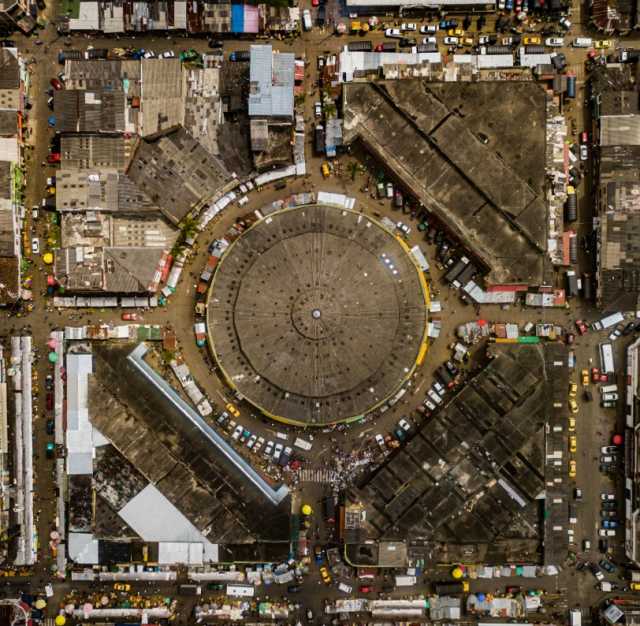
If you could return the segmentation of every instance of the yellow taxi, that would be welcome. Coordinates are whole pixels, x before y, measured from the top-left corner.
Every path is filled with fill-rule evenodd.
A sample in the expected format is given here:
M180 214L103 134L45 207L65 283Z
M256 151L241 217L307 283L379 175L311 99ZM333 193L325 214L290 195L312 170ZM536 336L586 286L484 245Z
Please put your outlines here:
M576 401L574 398L570 398L569 401L569 407L571 411L571 413L576 414L578 413L578 406Z
M472 46L474 45L474 41L473 37L465 37L462 42L463 45L466 46Z
M572 460L569 461L569 477L571 478L575 478L577 474L577 465L576 461L572 459Z
M640 591L640 583L636 582L631 582L633 583L630 583L629 587L631 591Z
M328 585L331 584L332 580L331 576L328 570L325 566L321 566L323 567L320 567L320 572L322 579L323 582Z
M115 583L113 587L115 591L120 591L127 592L131 590L131 585L129 584L119 583Z
M594 42L594 45L596 49L603 49L610 48L612 44L610 40L599 40Z
M322 163L321 168L322 174L324 178L328 178L330 175L330 170L329 165L326 161Z
M240 412L233 404L229 403L227 403L225 407L228 412L235 417L240 417Z
M569 432L575 432L576 428L576 419L573 417L569 417Z
M524 37L523 38L523 44L526 45L539 45L541 44L541 40L540 36L534 35L529 35Z
M572 398L577 398L578 384L572 381L570 382L569 391L569 396Z
M571 453L576 453L577 451L577 438L574 434L569 437L569 448Z
M582 369L581 371L581 375L582 385L584 386L588 386L590 381L589 373L588 369Z
M447 30L447 35L450 36L460 37L464 36L464 30L460 28L453 28Z

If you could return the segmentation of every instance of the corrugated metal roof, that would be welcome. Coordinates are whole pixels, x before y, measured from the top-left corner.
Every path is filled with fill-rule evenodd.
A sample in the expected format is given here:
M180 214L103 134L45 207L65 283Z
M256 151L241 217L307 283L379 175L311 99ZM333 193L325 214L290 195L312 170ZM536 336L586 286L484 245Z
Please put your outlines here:
M295 55L291 53L273 53L271 45L251 45L250 80L249 111L250 116L266 116L291 117L293 113L293 95Z
M98 2L81 2L80 5L78 18L69 18L69 30L99 30L100 26L99 11L99 6Z
M636 146L640 145L640 115L623 115L601 116L600 121L600 146L606 146L618 145L627 146Z
M546 65L551 64L551 54L544 53L540 54L527 54L523 45L519 49L519 65L523 67L535 67L539 65Z
M425 62L434 63L441 63L441 56L439 52L424 53L410 52L375 52L349 51L346 45L340 55L340 73L342 82L349 82L353 80L354 72L370 72L377 71L379 67L389 64L408 65L417 65Z
M408 2L400 0L346 0L347 7L400 7L404 6L421 7L433 7L469 5L482 6L490 5L494 7L494 3L483 0L412 0Z

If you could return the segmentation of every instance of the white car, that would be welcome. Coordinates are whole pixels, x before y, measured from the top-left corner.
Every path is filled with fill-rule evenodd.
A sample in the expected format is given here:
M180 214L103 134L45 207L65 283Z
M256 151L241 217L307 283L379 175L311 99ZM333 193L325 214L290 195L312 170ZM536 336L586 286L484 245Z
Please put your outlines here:
M243 432L245 428L241 425L237 425L231 436L232 440L237 441Z
M569 30L570 29L572 25L571 21L566 18L567 17L562 17L559 21L560 25L567 30Z
M447 45L458 45L459 43L459 38L457 37L448 36L444 38L444 44Z
M157 57L154 51L148 50L150 51L146 51L143 56L145 59L149 59Z
M33 237L31 243L31 249L33 254L39 254L40 248L39 244L39 240L37 237Z
M399 420L398 425L401 428L406 432L410 432L411 426L404 418Z
M315 102L314 106L315 114L316 117L321 117L322 115L322 106L321 102Z
M275 446L273 455L273 459L276 463L278 461L282 453L284 448L283 444L278 442Z
M268 441L265 448L264 455L265 458L269 458L272 455L273 451L274 445L273 441Z
M32 207L31 214L33 220L38 220L39 214L39 210L36 204Z
M615 537L616 534L615 530L611 529L599 529L599 536L604 537Z
M433 411L436 409L436 405L430 400L429 399L425 399L424 401L424 405L432 411Z
M614 501L616 498L615 494L607 493L602 492L600 497L602 501Z
M487 35L480 35L478 38L478 45L485 45L489 43L489 36Z
M443 396L446 391L444 387L440 382L436 381L435 380L432 386L440 396Z
M262 447L264 445L265 441L264 437L260 436L257 440L252 449L253 453L258 453Z
M386 37L395 38L401 38L402 36L402 32L398 29L394 29L390 28L385 30L385 35Z
M175 58L175 53L172 51L166 51L160 56L163 58Z
M561 37L550 37L545 39L545 45L551 47L563 47L564 45L564 39Z
M434 389L429 389L427 393L428 393L428 396L432 399L434 403L438 405L442 403L442 398L436 393Z
M255 435L251 435L251 437L247 440L246 445L246 446L248 449L252 449L255 444L257 440L257 436Z
M422 44L436 44L437 42L437 38L434 36L427 36L422 39Z
M402 23L401 27L401 31L406 32L414 32L418 29L415 23Z
M431 24L427 25L424 25L420 27L420 33L425 34L437 33L438 29L439 28L437 24Z
M581 144L580 147L580 159L585 162L588 158L588 146L585 144Z
M397 229L401 231L404 235L408 236L411 232L411 228L407 225L402 222L398 222L396 225Z
M384 438L381 434L376 434L375 436L375 440L376 442L382 450L386 450L386 446Z

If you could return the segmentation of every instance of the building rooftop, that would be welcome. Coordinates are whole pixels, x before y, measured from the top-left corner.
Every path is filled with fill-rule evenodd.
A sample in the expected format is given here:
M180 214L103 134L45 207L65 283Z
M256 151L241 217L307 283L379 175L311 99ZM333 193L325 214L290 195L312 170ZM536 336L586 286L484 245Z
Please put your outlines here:
M149 541L202 541L205 533L207 542L230 544L258 541L283 542L283 551L288 551L290 502L288 495L268 486L278 496L275 503L270 502L198 429L193 428L192 417L187 416L188 407L143 360L146 349L141 345L133 354L129 348L100 345L95 350L95 375L92 380L89 407L92 421L148 484L141 490L142 479L135 479L133 490L126 495L127 502L119 511L122 518L139 536ZM149 511L169 511L176 524L159 526L148 515ZM254 514L257 509L262 512L258 519ZM225 440L220 443L231 448Z
M14 50L7 48L0 48L0 90L6 90L19 89L20 85L20 71L18 59Z
M225 253L216 272L207 311L210 343L226 381L265 413L288 422L320 426L361 416L389 398L407 380L424 351L427 319L426 286L410 256L392 233L359 213L320 205L314 205L273 213L244 232Z
M344 85L344 142L349 143L359 140L409 189L457 235L466 247L490 268L489 279L493 282L541 283L545 275L547 230L546 205L544 198L545 96L539 85L529 82L431 83L419 79L371 84L357 83ZM522 151L522 126L518 120L529 119L527 127L527 151Z
M292 117L294 105L294 80L295 58L294 53L274 52L271 45L251 45L249 105L249 116L278 117Z
M128 171L129 176L141 194L160 207L167 218L176 223L183 219L196 205L210 197L223 191L234 180L222 161L211 154L186 130L181 127L154 140L139 142Z
M544 453L543 431L550 403L542 348L519 346L515 348L496 349L487 366L477 375L438 413L425 423L409 441L374 471L352 495L352 500L365 503L370 533L386 539L413 539L441 541L454 544L492 543L501 538L528 538L536 536L537 496L545 488L542 476L533 469Z
M130 142L125 139L123 135L112 136L104 135L76 135L62 134L61 139L61 165L63 169L69 168L78 169L114 169L120 172L124 171L130 149Z

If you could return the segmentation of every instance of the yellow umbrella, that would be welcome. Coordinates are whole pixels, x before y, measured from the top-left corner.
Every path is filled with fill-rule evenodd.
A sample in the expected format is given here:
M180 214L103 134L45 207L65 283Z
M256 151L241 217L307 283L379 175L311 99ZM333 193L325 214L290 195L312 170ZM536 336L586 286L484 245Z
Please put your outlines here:
M43 260L45 264L52 264L54 260L53 255L52 253L48 252L46 252L43 256Z
M463 572L461 568L460 567L456 567L452 570L451 574L454 579L459 579L463 577Z
M301 510L303 515L308 516L312 514L312 509L310 505L306 504L304 504Z
M63 626L66 624L66 620L65 616L60 614L61 615L57 615L55 619L55 625L58 626Z

